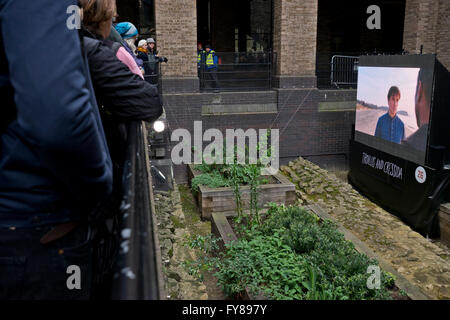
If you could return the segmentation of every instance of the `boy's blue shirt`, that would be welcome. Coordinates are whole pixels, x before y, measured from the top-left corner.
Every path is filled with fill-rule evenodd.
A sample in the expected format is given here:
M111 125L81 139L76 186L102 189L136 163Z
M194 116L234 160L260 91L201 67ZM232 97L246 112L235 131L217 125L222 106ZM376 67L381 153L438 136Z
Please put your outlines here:
M375 136L395 143L400 143L405 138L404 133L405 132L403 123L400 119L397 114L392 119L389 114L390 113L386 113L378 119L378 120L375 132Z

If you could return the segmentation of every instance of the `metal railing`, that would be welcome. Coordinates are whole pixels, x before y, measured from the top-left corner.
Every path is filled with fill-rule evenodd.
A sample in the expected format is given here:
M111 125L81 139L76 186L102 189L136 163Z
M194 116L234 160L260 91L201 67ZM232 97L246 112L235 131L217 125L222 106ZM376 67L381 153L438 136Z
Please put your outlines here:
M199 69L200 89L203 91L210 91L214 90L225 91L239 91L268 90L272 88L272 76L273 72L272 67L273 56L271 52L259 52L255 53L237 52L215 52L216 56L218 57L219 63L216 69L208 69L203 59Z
M358 68L359 56L354 56L334 55L331 59L331 73L330 77L331 85L338 87L341 85L357 85Z
M143 67L145 71L144 78L146 81L152 84L159 85L159 81L161 73L161 63L159 62L155 63L151 63L147 61L143 61Z
M161 274L159 246L154 215L154 207L148 150L147 135L144 122L134 122L127 124L127 149L122 178L122 188L123 198L120 208L120 215L118 220L119 238L119 250L115 262L111 294L112 299L139 300L148 300L161 299L163 287L161 281Z
M401 55L408 54L408 52L404 50L398 51L390 51L378 52L375 50L373 51L343 52L317 52L316 65L317 86L324 89L333 88L356 88L357 84L357 69L360 56L371 55Z

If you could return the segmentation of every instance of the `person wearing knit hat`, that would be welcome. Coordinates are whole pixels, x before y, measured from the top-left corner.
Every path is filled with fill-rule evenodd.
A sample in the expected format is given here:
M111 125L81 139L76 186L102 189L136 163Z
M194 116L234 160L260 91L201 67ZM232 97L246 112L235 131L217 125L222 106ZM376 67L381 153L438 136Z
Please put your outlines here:
M157 54L156 47L155 49L156 44L155 40L152 38L148 38L147 41L147 46L149 53L150 54L157 55Z
M116 25L115 28L120 35L121 35L123 39L127 39L131 38L136 37L138 36L138 32L137 29L132 23L128 22L121 22Z
M138 44L138 49L141 48L142 48L146 49L147 41L143 39L139 41Z
M143 68L146 76L146 80L148 80L148 76L150 75L151 71L149 67L149 61L147 45L147 41L143 39L138 42L138 47L136 51L137 53L137 57L143 61Z
M123 38L124 42L122 42L122 44L135 60L138 66L143 70L143 60L136 57L136 53L135 52L137 48L136 48L135 44L134 44L138 35L138 33L137 29L132 23L128 22L123 22L116 24L114 27L121 37Z

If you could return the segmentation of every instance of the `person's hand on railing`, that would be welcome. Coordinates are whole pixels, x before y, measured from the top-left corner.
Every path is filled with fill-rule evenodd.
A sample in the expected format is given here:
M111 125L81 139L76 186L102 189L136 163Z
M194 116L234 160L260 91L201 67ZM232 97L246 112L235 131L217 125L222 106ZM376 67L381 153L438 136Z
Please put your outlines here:
M165 57L158 57L159 61L159 62L163 62L167 63L168 61L169 60Z

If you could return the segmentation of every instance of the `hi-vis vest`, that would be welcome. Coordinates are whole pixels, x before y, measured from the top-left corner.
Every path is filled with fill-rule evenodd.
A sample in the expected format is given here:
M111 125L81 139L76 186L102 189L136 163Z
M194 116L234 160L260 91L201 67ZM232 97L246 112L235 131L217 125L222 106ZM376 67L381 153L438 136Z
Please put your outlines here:
M203 50L199 51L198 52L198 65L199 69L202 61L202 56L205 55L206 52Z
M214 61L215 51L211 49L209 53L206 53L206 63L207 67L211 67L214 66Z

